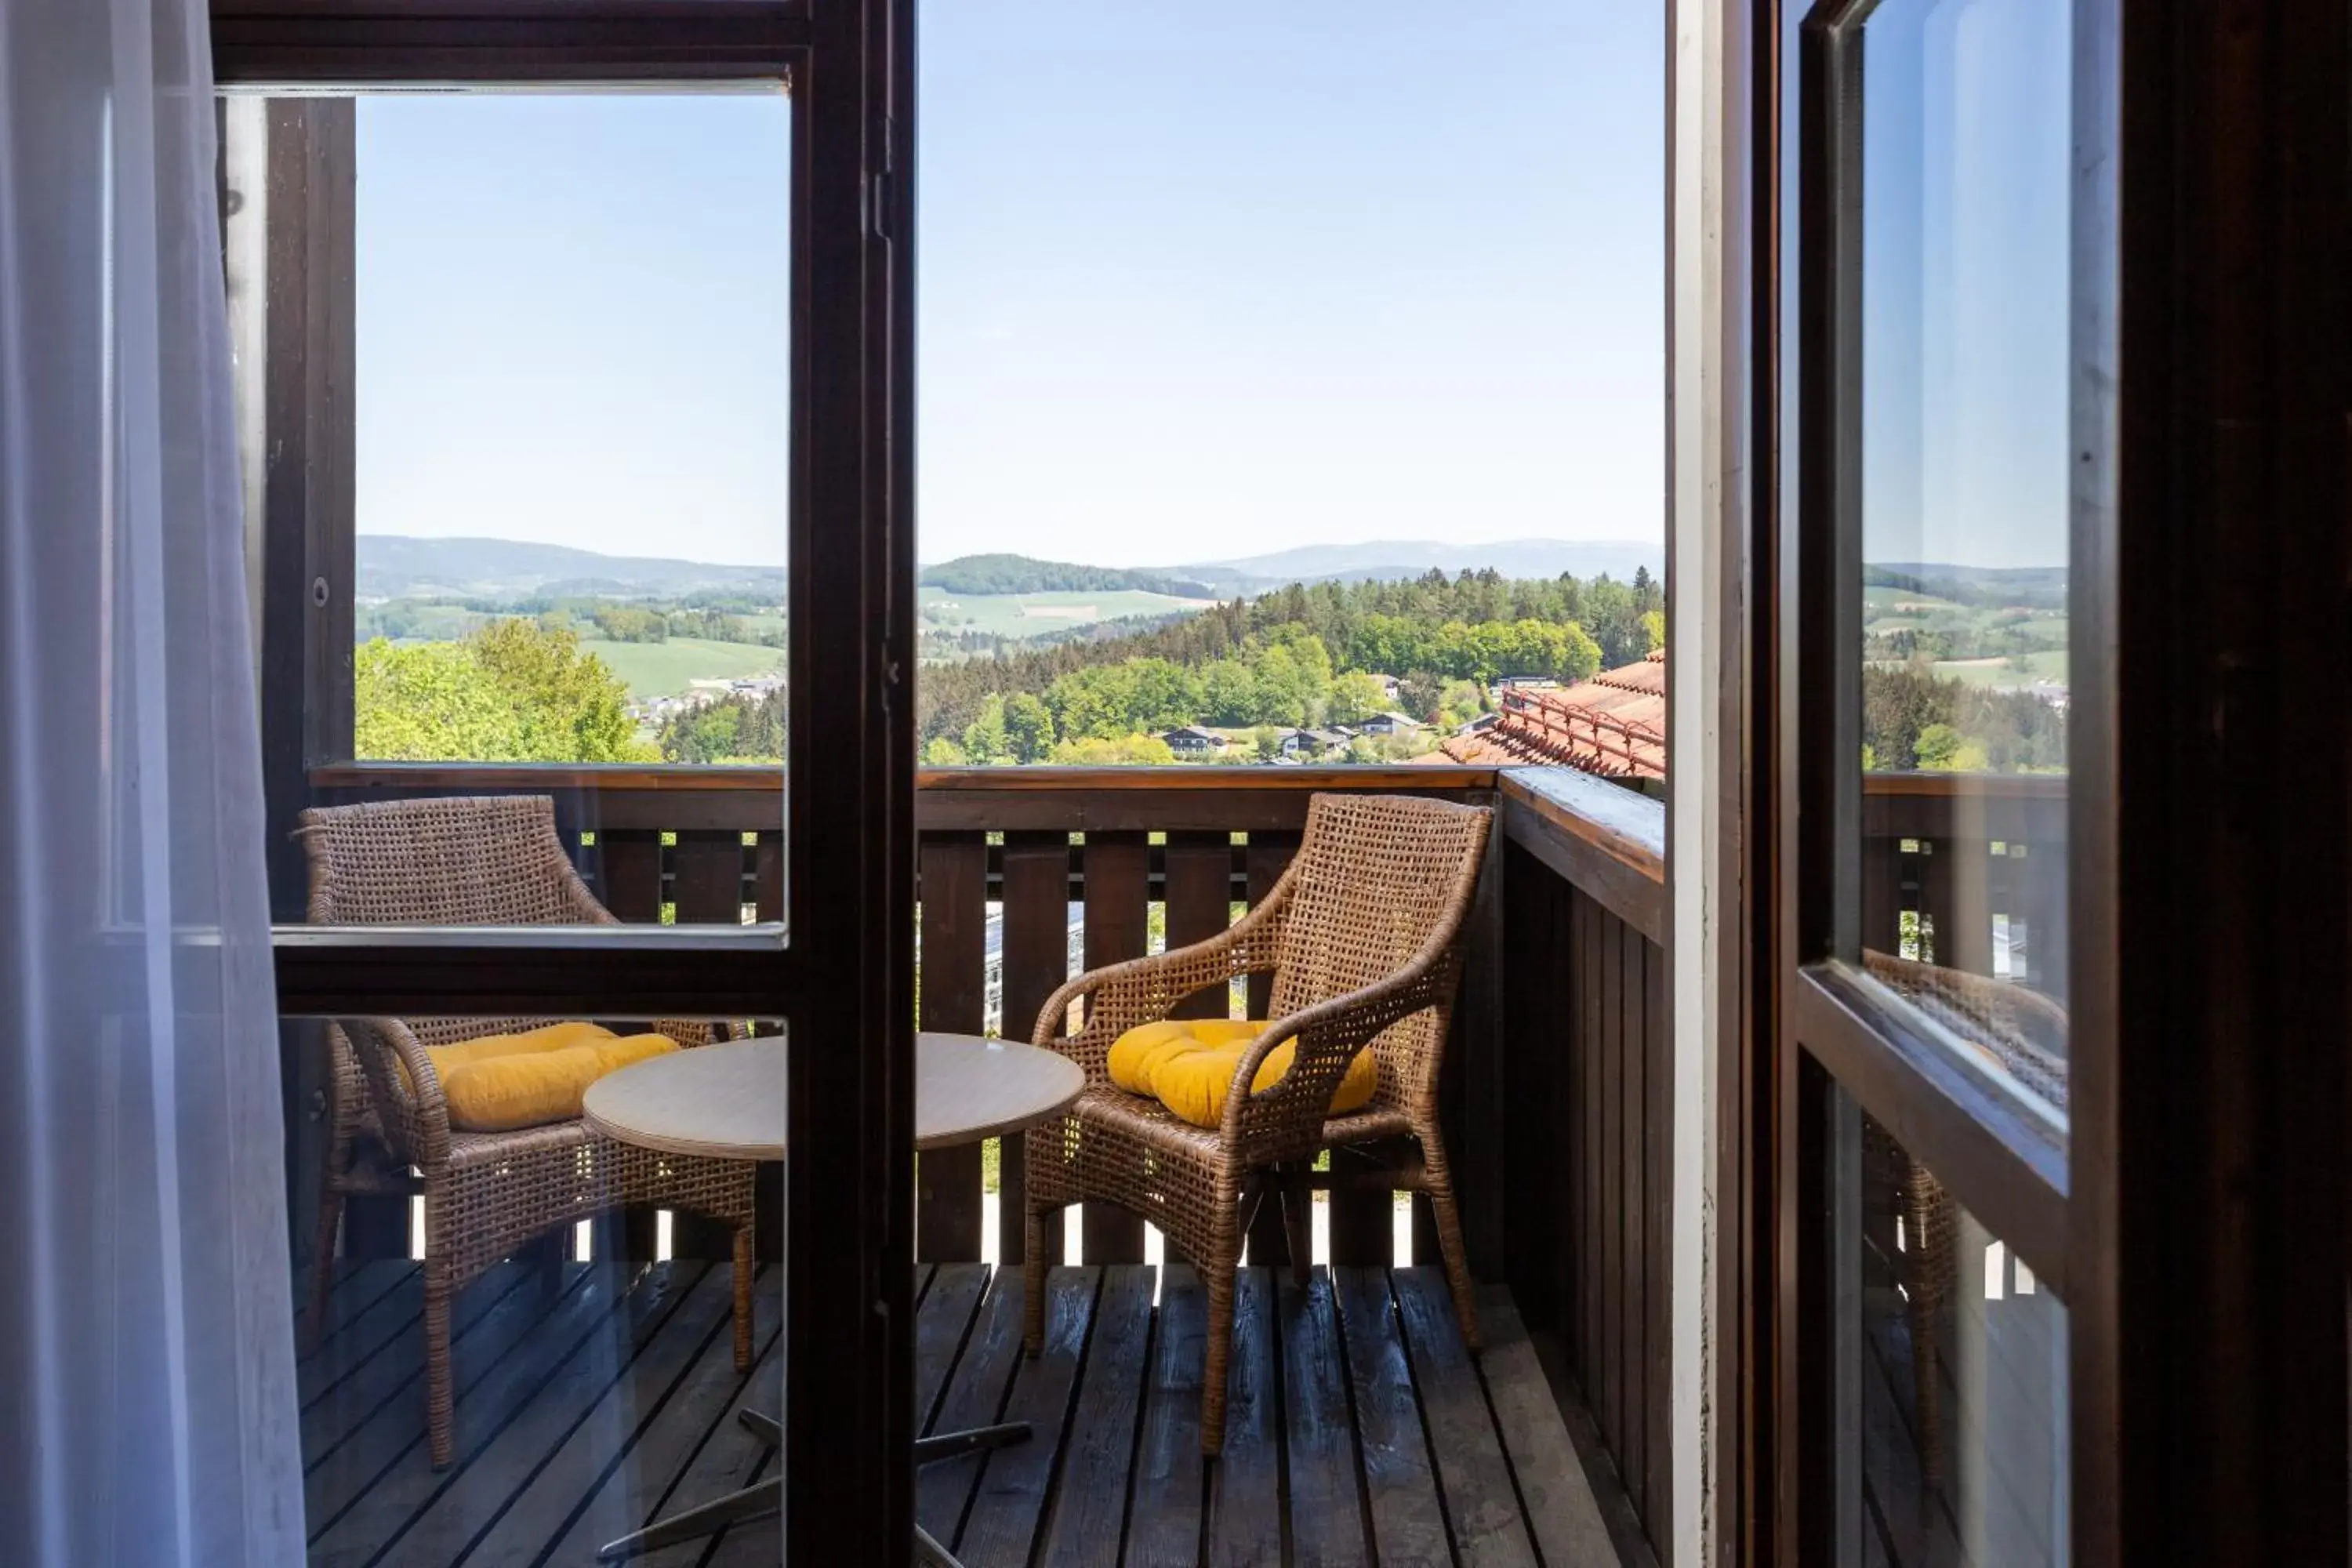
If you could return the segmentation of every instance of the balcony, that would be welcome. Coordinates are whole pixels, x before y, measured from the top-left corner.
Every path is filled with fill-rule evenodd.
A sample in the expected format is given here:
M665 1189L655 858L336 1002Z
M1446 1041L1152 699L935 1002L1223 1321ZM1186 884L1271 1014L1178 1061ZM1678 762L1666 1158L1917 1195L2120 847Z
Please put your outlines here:
M1294 849L1312 790L1412 791L1495 805L1499 832L1476 904L1444 1100L1490 1346L1472 1360L1447 1310L1426 1200L1338 1182L1320 1198L1309 1283L1293 1284L1279 1216L1260 1218L1240 1289L1232 1438L1223 1463L1204 1467L1197 1449L1201 1282L1129 1214L1089 1208L1058 1241L1045 1356L1018 1354L1022 1253L1020 1146L924 1155L918 1178L917 1411L925 1429L1028 1418L1042 1440L925 1474L919 1517L969 1563L1348 1561L1648 1562L1668 1510L1673 1088L1664 953L1663 805L1628 788L1566 769L1399 768L1391 770L977 770L925 774L919 797L920 1015L927 1027L970 1030L1030 1016L1073 968L1143 952L1156 918L1171 947L1215 931L1275 882ZM779 1172L763 1171L757 1371L739 1375L729 1352L726 1237L638 1214L599 1233L589 1262L546 1254L509 1261L457 1307L459 1462L437 1476L422 1451L416 1279L399 1200L358 1201L347 1219L330 1336L302 1368L312 1548L317 1562L586 1561L594 1543L755 1479L773 1456L730 1412L775 1394ZM625 921L730 921L782 913L781 782L773 771L393 765L320 770L311 786L320 803L456 794L550 793L588 884ZM2038 781L2020 780L1958 821L1946 779L1876 777L1868 804L1871 944L2011 973L2055 967L2021 935L2039 931L2032 870L2063 832ZM1988 866L2008 921L1982 934L1935 918ZM739 1527L707 1561L772 1561L773 1524ZM1904 1343L1889 1343L1887 1421L1915 1432ZM1873 1212L1885 1258L1898 1258L1892 1203Z

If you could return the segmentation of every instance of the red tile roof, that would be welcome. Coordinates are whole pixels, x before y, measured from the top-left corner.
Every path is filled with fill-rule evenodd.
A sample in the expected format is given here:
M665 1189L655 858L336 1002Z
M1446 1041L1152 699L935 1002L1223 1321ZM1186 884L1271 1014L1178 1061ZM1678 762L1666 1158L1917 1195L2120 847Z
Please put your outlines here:
M1665 671L1663 649L1641 660L1563 689L1532 690L1505 689L1496 721L1479 732L1452 738L1416 762L1477 765L1564 764L1603 776L1656 778L1665 777Z

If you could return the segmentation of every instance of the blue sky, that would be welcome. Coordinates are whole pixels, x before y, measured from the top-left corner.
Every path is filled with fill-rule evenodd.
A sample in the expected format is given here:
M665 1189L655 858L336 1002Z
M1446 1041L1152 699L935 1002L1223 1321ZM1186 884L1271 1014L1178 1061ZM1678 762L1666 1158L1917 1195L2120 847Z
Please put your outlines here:
M1880 6L1864 31L1864 557L1873 562L1941 562L1995 566L2064 564L2069 521L2071 6L2046 0L1918 0Z
M1171 563L1375 538L1661 538L1664 470L1663 16L1636 8L1485 0L1436 7L1379 0L1148 6L1131 0L1021 0L924 7L919 495L925 560L993 549L1111 564ZM517 537L620 552L776 562L783 549L785 105L770 96L671 97L369 98L359 114L359 508L362 531Z

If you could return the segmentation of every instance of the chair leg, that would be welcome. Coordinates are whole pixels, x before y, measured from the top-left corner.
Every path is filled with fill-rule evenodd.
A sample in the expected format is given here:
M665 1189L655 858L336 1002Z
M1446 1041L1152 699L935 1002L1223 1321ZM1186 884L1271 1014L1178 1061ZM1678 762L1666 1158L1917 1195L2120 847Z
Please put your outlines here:
M1042 1214L1038 1209L1024 1205L1024 1345L1025 1354L1033 1358L1042 1352L1045 1323L1046 1272L1050 1261L1045 1256Z
M1312 1184L1307 1165L1285 1165L1280 1173L1280 1194L1286 1238L1294 1283L1303 1291L1310 1282L1312 1242Z
M1443 1139L1433 1127L1422 1130L1416 1134L1423 1152L1423 1184L1432 1203L1442 1253L1465 1346L1475 1355L1484 1348L1475 1305L1475 1284L1467 1266L1466 1250Z
M303 1347L306 1352L316 1349L322 1341L334 1268L336 1246L345 1198L335 1173L331 1172L321 1184L318 1224L314 1239Z
M1202 1453L1210 1459L1220 1456L1224 1432L1229 1368L1234 1325L1237 1258L1224 1258L1204 1268L1207 1301L1205 1359L1201 1405Z
M423 1315L425 1338L426 1409L430 1456L434 1470L445 1469L454 1458L453 1382L450 1353L450 1269L446 1247L435 1247L428 1227L428 1254L424 1263L425 1290Z
M748 1214L740 1220L733 1237L733 1261L732 1300L734 1363L738 1373L750 1371L752 1360L752 1286L754 1268L754 1221Z

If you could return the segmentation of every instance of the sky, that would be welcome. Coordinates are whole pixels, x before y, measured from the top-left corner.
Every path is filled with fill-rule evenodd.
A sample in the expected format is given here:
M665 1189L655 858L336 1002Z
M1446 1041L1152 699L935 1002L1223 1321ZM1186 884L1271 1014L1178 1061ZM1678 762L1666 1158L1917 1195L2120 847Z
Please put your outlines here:
M1937 0L1879 7L1864 28L1864 543L1865 560L2001 566L2063 564L2068 559L2073 8L2046 0Z
M922 559L1000 551L1109 565L1169 565L1367 539L1662 539L1664 529L1664 15L1545 0L1141 3L1132 0L926 4L921 16L918 500ZM625 553L776 563L784 552L788 108L777 96L371 97L358 111L358 508L362 532L493 535Z

